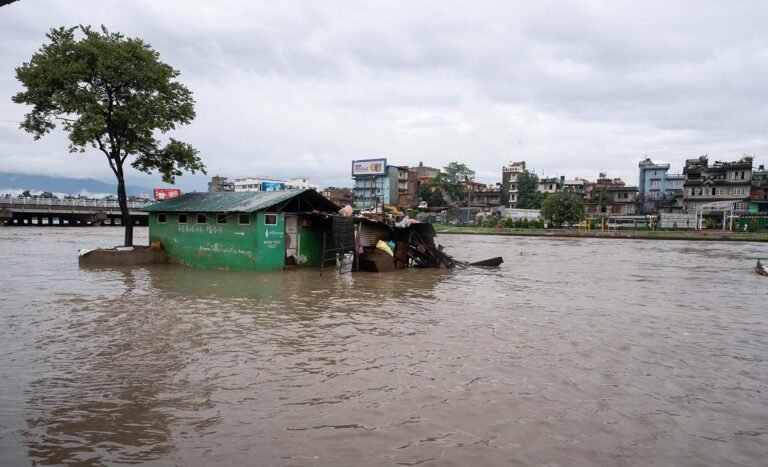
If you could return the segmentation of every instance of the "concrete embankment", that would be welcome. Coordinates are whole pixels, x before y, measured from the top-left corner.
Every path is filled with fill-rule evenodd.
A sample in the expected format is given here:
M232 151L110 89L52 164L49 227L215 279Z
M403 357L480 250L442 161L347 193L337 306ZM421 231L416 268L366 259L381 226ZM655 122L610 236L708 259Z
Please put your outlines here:
M107 249L80 250L78 259L81 266L129 266L166 263L169 261L167 253L163 250L159 249L152 249L146 246L138 246L134 247L123 247Z
M513 236L528 236L562 238L590 238L613 239L664 240L715 241L764 242L768 242L768 232L735 232L719 230L685 231L655 231L633 230L601 231L582 231L567 229L525 229L503 228L467 227L435 225L435 229L438 234L502 235Z

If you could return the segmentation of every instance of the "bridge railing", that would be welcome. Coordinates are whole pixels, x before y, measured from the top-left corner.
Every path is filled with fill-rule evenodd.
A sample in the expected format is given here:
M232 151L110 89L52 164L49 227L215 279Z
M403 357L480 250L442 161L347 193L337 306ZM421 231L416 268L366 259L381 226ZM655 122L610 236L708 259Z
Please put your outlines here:
M119 209L119 204L117 200L79 199L63 199L41 198L19 197L0 197L0 205L15 205L44 206L69 207L80 207L103 208ZM154 204L150 201L133 201L128 203L129 209L139 209Z

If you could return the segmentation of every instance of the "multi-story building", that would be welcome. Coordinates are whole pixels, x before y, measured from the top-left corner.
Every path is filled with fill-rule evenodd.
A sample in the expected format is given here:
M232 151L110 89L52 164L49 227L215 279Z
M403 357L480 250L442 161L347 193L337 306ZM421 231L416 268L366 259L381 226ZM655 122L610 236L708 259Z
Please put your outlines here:
M398 207L405 209L411 208L418 204L418 191L419 185L418 172L412 168L407 170L405 182L405 191L400 191L401 184L399 179L398 186ZM401 175L399 172L399 178Z
M387 206L397 206L399 199L399 188L401 177L402 167L387 165L386 157L379 159L372 159L352 161L352 177L354 181L353 193L354 197L354 204L357 209L381 211ZM407 188L407 173L404 180Z
M287 186L286 181L267 178L245 177L243 178L236 178L234 184L234 191L237 192L260 191L278 191L285 190Z
M519 193L518 178L520 174L524 172L526 166L525 161L521 161L517 162L513 162L508 166L502 168L502 204L506 207L513 208L517 207Z
M751 188L749 211L751 213L755 213L768 214L768 171L766 170L764 165L760 165L757 170L753 171L753 176Z
M286 183L287 189L314 189L317 191L319 190L319 186L311 183L309 178L305 176L299 176L301 177L290 178Z
M424 166L423 162L419 162L419 165L415 167L410 167L410 171L415 171L417 179L422 180L427 180L435 177L440 173L440 169Z
M354 201L353 191L349 188L345 188L327 187L322 191L322 195L337 205L340 206L352 205Z
M618 216L635 215L637 211L636 209L638 188L634 186L626 186L625 182L619 178L609 178L602 172L596 182L592 183L586 183L587 189L585 193L586 199L585 206L588 215L596 216Z
M752 160L747 158L733 162L723 162L717 161L710 166L707 156L702 156L696 159L688 159L683 172L685 176L684 189L684 209L688 212L697 212L707 205L710 213L716 215L725 211L732 211L735 215L747 213L751 193L752 175ZM721 205L722 209L716 207Z
M669 212L676 207L682 208L683 183L685 178L683 174L669 174L670 164L654 164L651 159L647 158L639 163L639 192L640 208L642 213L653 213L663 209Z
M563 192L571 192L580 194L584 195L586 188L585 180L581 179L577 177L571 180L568 180L561 176L561 184Z
M564 178L559 179L555 177L548 178L541 178L537 187L537 191L544 193L555 193L561 191L562 187L561 182Z
M233 182L228 181L227 177L222 177L217 175L217 176L212 177L211 181L208 184L208 192L231 192L235 191L235 186Z

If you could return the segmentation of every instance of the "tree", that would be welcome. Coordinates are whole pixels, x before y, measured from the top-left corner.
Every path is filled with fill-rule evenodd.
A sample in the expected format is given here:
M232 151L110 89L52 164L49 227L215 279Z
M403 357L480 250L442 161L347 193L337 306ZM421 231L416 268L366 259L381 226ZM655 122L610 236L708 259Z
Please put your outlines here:
M420 200L427 202L428 206L432 207L445 205L445 201L442 192L442 188L432 178L428 181L421 184L418 190L418 196Z
M451 162L448 166L444 167L443 171L434 178L436 184L447 194L451 201L457 201L466 190L465 185L466 183L474 180L475 172L469 168L464 164L456 162Z
M185 86L175 81L180 72L159 60L159 54L141 40L109 32L104 26L99 33L83 25L78 27L53 29L46 35L50 42L42 46L29 62L16 69L16 77L26 89L12 97L15 103L31 105L32 109L25 117L20 126L37 140L55 128L57 123L68 133L70 153L85 152L86 148L95 148L103 153L117 179L117 195L125 231L125 247L133 244L133 226L129 215L125 186L125 161L132 156L131 167L141 172L150 173L155 170L161 174L164 182L171 184L185 171L205 173L205 167L192 145L171 138L163 148L155 135L165 133L193 120L195 116L193 95Z
M571 192L558 192L546 197L541 208L541 216L551 224L555 226L561 226L565 223L574 223L578 222L584 217L585 213L584 202L579 194Z
M517 181L518 189L517 207L521 209L540 209L545 194L538 191L539 179L535 173L527 171L527 169L518 175Z

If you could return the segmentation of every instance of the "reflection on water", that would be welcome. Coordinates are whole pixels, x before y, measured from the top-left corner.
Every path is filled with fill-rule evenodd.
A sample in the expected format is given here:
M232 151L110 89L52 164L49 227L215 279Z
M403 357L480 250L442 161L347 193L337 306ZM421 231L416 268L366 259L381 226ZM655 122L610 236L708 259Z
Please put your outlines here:
M63 229L0 228L0 259L7 270L0 330L0 464L125 463L264 465L469 465L481 464L558 465L758 465L764 460L768 421L766 390L768 331L765 322L766 280L752 272L756 256L768 257L768 245L750 244L448 236L439 239L456 257L473 261L495 256L506 258L500 269L411 270L388 274L321 274L315 270L260 273L210 271L171 265L129 268L78 268L75 253L78 248L120 242L121 229Z

